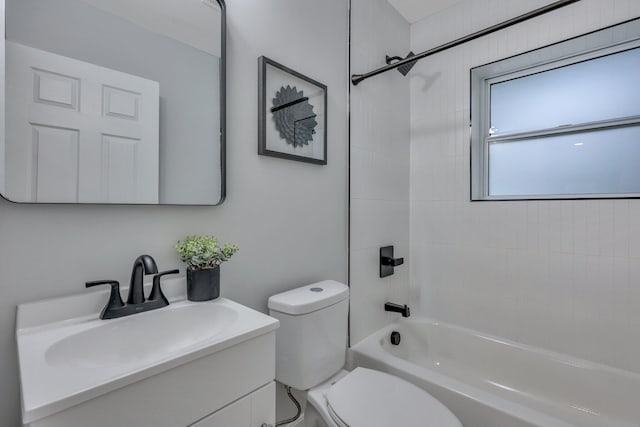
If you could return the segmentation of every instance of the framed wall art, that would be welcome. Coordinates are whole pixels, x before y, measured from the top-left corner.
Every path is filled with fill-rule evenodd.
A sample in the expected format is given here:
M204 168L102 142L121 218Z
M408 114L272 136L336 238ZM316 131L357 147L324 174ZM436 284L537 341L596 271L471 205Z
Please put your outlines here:
M259 127L258 154L262 155L323 165L327 165L327 86L303 75L262 55L259 59Z

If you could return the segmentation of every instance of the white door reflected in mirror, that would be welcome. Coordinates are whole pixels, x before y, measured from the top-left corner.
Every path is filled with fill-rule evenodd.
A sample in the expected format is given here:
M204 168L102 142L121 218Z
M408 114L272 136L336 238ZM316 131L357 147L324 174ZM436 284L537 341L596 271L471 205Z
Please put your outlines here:
M224 199L223 125L221 121L221 87L224 17L218 0L0 0L5 6L6 40L2 47L5 59L4 127L0 144L0 193L10 201L38 203L184 204L215 205Z
M6 154L11 161L6 164L6 196L12 200L35 202L98 203L158 203L159 131L159 84L153 81L7 41L6 46L6 105Z

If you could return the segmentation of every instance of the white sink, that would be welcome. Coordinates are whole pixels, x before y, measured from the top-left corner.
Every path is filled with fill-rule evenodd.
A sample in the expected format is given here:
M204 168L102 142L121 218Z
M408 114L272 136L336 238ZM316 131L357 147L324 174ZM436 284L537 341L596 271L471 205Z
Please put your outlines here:
M98 319L99 308L106 302L106 292L89 292L86 296L64 298L22 305L18 309L16 333L17 337L23 411L23 422L28 423L148 377L213 353L274 330L279 326L277 320L227 299L221 298L213 301L193 303L182 299L174 300L168 307L112 320ZM92 306L93 314L82 313L87 309L73 309L74 303Z
M228 331L230 325L238 320L238 311L226 305L220 304L201 304L182 302L165 308L109 321L96 322L92 328L69 334L65 333L65 337L52 343L45 353L45 359L48 364L55 367L67 366L81 368L95 368L140 363L149 363L200 345Z

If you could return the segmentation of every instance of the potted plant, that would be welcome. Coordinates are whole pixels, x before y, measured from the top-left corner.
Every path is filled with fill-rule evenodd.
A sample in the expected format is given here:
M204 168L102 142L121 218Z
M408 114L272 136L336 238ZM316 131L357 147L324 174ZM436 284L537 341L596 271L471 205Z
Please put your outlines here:
M220 264L234 255L240 248L234 244L226 244L220 247L215 236L187 236L184 241L179 241L175 247L182 261L187 264L187 296L190 301L205 301L217 298L220 292Z

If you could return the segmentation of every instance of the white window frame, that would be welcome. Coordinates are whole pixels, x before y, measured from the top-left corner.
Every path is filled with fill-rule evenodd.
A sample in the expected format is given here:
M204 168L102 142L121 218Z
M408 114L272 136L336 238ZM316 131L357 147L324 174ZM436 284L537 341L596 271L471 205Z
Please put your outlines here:
M554 136L640 125L640 115L592 122L560 126L546 129L490 135L490 91L491 85L518 78L622 52L640 47L640 19L636 19L516 56L471 69L471 200L504 200L622 198L640 198L640 193L572 194L514 195L506 195L493 196L489 195L489 144L514 142L547 136Z

